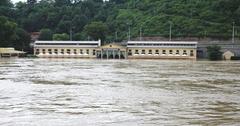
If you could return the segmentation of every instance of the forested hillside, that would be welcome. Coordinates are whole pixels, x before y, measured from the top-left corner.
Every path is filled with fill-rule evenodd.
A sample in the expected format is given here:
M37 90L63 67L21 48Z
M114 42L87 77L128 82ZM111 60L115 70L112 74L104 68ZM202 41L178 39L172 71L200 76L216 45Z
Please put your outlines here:
M108 1L96 0L41 0L29 0L26 3L20 2L14 5L8 0L0 0L0 23L0 46L12 45L17 46L21 45L19 48L25 45L29 40L27 33L41 31L40 39L45 40L52 40L53 38L57 40L68 40L71 38L74 40L99 39L99 38L107 42L116 41L120 41L128 39L129 29L131 32L131 39L139 36L141 29L143 36L168 36L170 25L172 26L172 37L179 37L177 36L186 37L192 36L197 37L211 37L230 38L232 34L232 30L233 22L235 22L236 30L236 36L240 36L238 32L240 29L240 6L240 0L112 0ZM69 35L72 33L72 37Z

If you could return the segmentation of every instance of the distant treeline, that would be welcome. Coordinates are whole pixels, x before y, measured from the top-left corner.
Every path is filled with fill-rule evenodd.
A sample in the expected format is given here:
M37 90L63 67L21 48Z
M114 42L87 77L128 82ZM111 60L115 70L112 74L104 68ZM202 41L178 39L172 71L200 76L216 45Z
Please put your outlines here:
M168 37L169 35L170 25L172 28L172 37L209 37L230 38L232 35L232 26L235 25L235 33L236 37L240 36L240 8L240 0L108 0L110 1L97 0L27 0L27 2L19 2L14 5L8 0L0 0L0 46L13 46L20 49L26 49L30 40L29 34L27 33L41 31L40 39L45 40L70 40L85 40L100 39L106 42L127 40L130 33L131 38L140 37L140 30L143 36L159 36Z

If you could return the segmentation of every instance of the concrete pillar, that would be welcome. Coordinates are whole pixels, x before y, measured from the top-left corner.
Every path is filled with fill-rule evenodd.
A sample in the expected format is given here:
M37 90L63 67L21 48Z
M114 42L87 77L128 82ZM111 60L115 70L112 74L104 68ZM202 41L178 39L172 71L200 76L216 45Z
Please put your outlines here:
M113 59L115 59L115 50L113 50Z
M124 51L125 57L125 59L127 59L127 55L126 51Z
M118 55L120 60L121 58L120 59L121 54L120 50L118 50Z
M107 50L107 59L109 59L108 48Z

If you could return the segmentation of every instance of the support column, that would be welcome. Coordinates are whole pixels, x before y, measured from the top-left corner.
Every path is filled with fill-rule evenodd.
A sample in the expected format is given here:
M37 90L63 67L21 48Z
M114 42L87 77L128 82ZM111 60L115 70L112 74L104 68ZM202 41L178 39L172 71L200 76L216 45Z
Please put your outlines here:
M103 50L101 50L101 59L103 59Z
M128 52L124 51L125 55L125 59L129 58L127 57L127 53Z
M109 59L108 48L107 50L107 59Z
M119 59L121 59L121 53L119 49L118 52Z
M115 59L115 50L113 50L113 59Z

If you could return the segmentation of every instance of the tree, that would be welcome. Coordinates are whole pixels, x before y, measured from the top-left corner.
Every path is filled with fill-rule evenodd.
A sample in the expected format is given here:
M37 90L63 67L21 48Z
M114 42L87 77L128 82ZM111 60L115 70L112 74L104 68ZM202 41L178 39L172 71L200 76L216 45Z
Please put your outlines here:
M76 33L75 35L74 33L73 40L77 41L86 40L86 35L83 33Z
M70 31L71 25L71 21L60 21L56 29L57 32L60 33L69 33Z
M104 41L108 32L108 28L106 24L102 22L93 22L89 24L84 27L84 29L87 34L88 35L94 39L95 40L102 39L100 40Z
M221 48L220 46L215 45L213 46L209 46L207 47L208 57L210 60L221 60L222 59L222 55Z
M72 23L72 24L74 28L74 30L73 28L74 32L81 32L86 24L88 23L87 17L84 15L78 16L80 15L77 15L73 18Z
M53 36L53 32L49 29L44 29L40 30L40 33L39 40L52 40Z
M16 34L14 33L16 32L17 24L6 19L8 18L1 16L0 17L0 46L4 47L11 46L12 44L11 42L13 41Z
M15 10L12 9L13 5L10 1L11 0L0 0L0 16L5 16L9 18L12 18L15 13Z
M37 3L37 0L27 0L27 4L31 6L32 6Z
M1 0L0 2L0 6L5 7L12 7L13 6L11 2L9 1L11 0Z
M61 34L53 34L53 40L59 41L64 40L69 40L69 35L65 33Z
M55 4L54 2L55 6L66 6L71 4L71 0L55 0Z
M16 31L16 38L13 42L13 46L14 48L19 50L30 51L30 45L31 39L30 34L25 31L25 30L21 28L17 28Z

